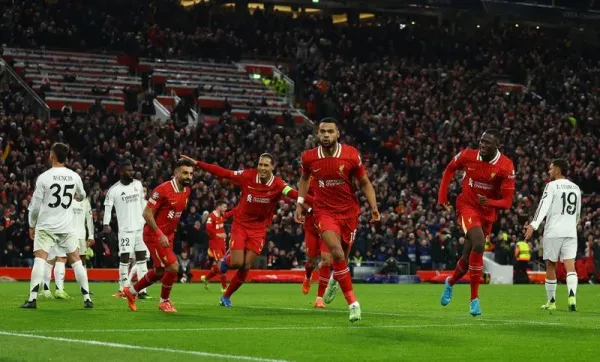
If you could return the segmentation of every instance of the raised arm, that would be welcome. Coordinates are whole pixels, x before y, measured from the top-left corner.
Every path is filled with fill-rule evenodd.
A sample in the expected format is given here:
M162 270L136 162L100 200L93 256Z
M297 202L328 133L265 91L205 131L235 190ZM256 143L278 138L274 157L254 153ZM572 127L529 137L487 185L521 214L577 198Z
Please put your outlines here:
M196 160L184 155L180 156L192 162L205 171L211 174L220 178L230 179L232 181L236 183L240 181L244 172L243 170L235 171L223 168L219 166L214 164L210 164L200 161Z
M282 194L293 199L297 200L299 196L299 192L294 189L288 185L285 185L284 189L282 190ZM304 203L311 207L313 206L314 198L310 195L306 195L305 200L304 198Z

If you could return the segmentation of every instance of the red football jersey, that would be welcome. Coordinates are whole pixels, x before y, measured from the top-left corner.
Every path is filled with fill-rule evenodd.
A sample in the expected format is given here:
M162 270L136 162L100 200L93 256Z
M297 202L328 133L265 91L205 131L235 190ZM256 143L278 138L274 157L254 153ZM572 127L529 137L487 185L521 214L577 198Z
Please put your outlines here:
M273 175L265 184L261 183L257 169L248 169L233 172L231 179L232 182L240 186L242 190L239 203L236 207L234 215L234 222L248 225L253 228L266 227L271 224L275 210L279 201L283 196L282 192L287 186L286 182L279 177Z
M221 249L225 248L225 238L217 235L221 234L225 234L224 224L224 220L223 216L219 215L214 210L209 216L206 222L206 230L209 236L209 248L214 249Z
M360 207L352 179L361 179L366 173L358 151L353 146L338 144L333 156L326 157L321 146L304 152L302 156L302 166L305 177L312 177L314 181L309 188L313 190L315 197L313 209L316 215L321 213L345 218L358 216L360 212Z
M478 194L485 196L489 200L497 200L502 198L502 190L515 190L515 173L513 162L507 157L499 152L493 160L489 162L482 161L478 150L471 149L467 149L458 153L452 160L447 167L445 173L449 171L452 175L458 169L465 171L465 176L462 182L462 190L457 200L457 204L462 203L481 209L489 218L494 219L497 214L497 208L489 206L481 206L478 201ZM447 197L448 185L443 181L439 191L439 203L443 204L447 203ZM448 179L448 184L452 180Z
M165 182L154 189L148 201L147 206L155 211L154 217L157 224L160 229L168 238L173 238L182 214L186 207L190 194L190 188L186 187L182 190L179 189L174 179ZM147 224L144 229L144 234L154 234Z

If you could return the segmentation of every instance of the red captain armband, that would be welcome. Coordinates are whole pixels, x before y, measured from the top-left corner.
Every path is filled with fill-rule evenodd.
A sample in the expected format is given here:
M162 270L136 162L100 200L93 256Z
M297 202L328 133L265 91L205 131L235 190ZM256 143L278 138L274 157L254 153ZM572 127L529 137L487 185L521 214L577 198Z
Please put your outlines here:
M154 232L156 236L160 238L162 236L164 236L164 234L160 228L157 228Z

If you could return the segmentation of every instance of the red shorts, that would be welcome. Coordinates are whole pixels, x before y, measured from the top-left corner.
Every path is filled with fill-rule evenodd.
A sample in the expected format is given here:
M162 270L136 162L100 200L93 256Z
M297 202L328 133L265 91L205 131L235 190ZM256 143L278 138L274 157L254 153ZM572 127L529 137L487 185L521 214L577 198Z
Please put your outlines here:
M350 250L355 239L358 221L358 217L346 218L342 218L324 214L315 214L315 225L319 234L321 234L326 231L333 231L341 237L343 243L348 245L348 250Z
M479 209L466 204L457 203L457 210L456 208L457 219L460 226L465 234L465 236L470 229L477 227L481 227L484 233L485 237L489 236L491 232L493 223L494 221L482 216L482 211Z
M320 237L317 229L315 225L315 220L313 214L308 214L306 217L304 227L306 250L307 256L312 258L317 257L322 253L329 253L329 249Z
M221 248L209 248L208 251L208 256L211 258L215 260L219 260L222 259L226 252L225 248L219 249Z
M152 258L154 268L155 267L165 267L173 264L177 262L177 257L173 251L173 245L174 237L169 237L169 247L165 248L162 246L160 244L157 237L153 236L144 235L144 241L147 247Z
M231 232L230 250L249 250L254 252L258 255L260 255L264 246L266 235L266 230L264 227L258 228L249 227L246 225L242 225L234 221Z

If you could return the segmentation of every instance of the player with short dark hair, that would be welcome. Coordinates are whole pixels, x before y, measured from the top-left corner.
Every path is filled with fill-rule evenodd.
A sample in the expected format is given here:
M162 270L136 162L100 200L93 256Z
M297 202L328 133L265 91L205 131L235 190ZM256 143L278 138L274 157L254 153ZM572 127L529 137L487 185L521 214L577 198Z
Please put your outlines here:
M116 211L118 230L117 238L119 249L119 291L112 296L122 298L124 288L130 285L129 274L129 259L135 257L138 281L142 278L147 271L147 262L148 250L143 240L143 229L145 221L142 215L146 205L144 190L141 181L134 179L134 169L132 163L128 160L123 160L119 166L120 180L110 187L105 197L105 207L103 221L103 233L108 234L112 231L110 226L113 207ZM138 298L145 299L149 297L144 289L139 291Z
M543 220L546 219L544 228L543 241L543 258L546 263L546 271L545 286L548 299L542 308L548 310L556 310L555 295L557 286L556 269L556 263L560 259L563 263L567 272L566 279L569 309L576 312L576 297L578 282L578 277L575 266L578 245L577 234L577 226L580 220L581 210L581 190L577 185L566 178L569 167L568 162L563 159L556 159L551 162L548 172L551 180L546 186L533 219L530 224L526 227L525 240L529 240L533 235L534 231L538 230Z
M208 290L208 286L211 279L220 273L220 277L222 288L222 293L224 293L227 286L226 273L221 272L218 263L225 256L226 250L226 235L224 227L224 220L232 216L232 212L227 210L228 206L226 202L222 200L220 200L215 203L215 209L209 216L205 224L206 230L209 236L209 242L208 255L212 263L210 273L201 277L201 281L205 284L205 289Z
M354 295L351 278L346 259L354 241L360 212L360 206L354 187L354 179L358 180L371 209L372 221L380 221L380 215L376 202L375 192L362 163L358 150L351 146L337 142L340 136L336 119L326 118L321 121L318 128L318 136L320 145L316 148L306 151L302 155L302 176L299 183L299 196L295 219L300 223L305 223L304 211L302 204L308 192L310 176L314 178L316 182L314 206L314 223L320 236L328 248L331 254L333 271L333 279L339 284L349 306L350 313L349 318L350 322L361 320L361 311L360 306Z
M190 194L190 187L193 175L194 164L185 159L179 159L175 165L174 178L163 183L154 189L143 212L146 224L143 231L143 239L148 248L153 261L154 268L146 273L133 287L125 287L123 291L128 300L129 308L133 311L137 310L136 299L138 292L161 280L162 285L159 309L168 313L177 312L170 300L170 295L172 287L177 278L179 266L177 257L173 251L174 236L182 214L186 207Z
M57 142L58 143L54 143L51 147L51 151L54 155L57 163L64 164L66 161L68 156L69 150L69 146L63 143Z
M501 136L499 130L489 129L482 135L479 144L479 149L466 149L460 152L453 158L444 171L438 195L438 204L444 206L449 212L451 208L447 196L450 183L457 170L464 170L465 176L462 182L462 190L456 201L456 212L458 221L467 237L462 257L458 261L454 274L446 279L444 291L441 298L441 304L445 306L450 303L454 284L469 271L471 291L470 314L476 316L481 315L481 310L479 298L479 286L483 271L483 255L486 237L490 234L492 226L498 215L498 210L511 208L515 187L515 174L513 162L499 151Z
M230 252L221 262L221 270L224 274L228 269L237 269L236 273L220 300L221 306L232 307L230 296L245 282L247 274L257 256L261 254L265 241L267 229L272 222L274 212L282 196L288 196L294 199L298 198L298 193L280 178L272 174L275 166L274 158L270 153L260 155L256 169L250 169L234 171L222 168L216 165L194 160L186 156L182 156L204 170L218 177L229 179L235 184L241 187L242 191L239 204L235 208L234 220L231 231Z

